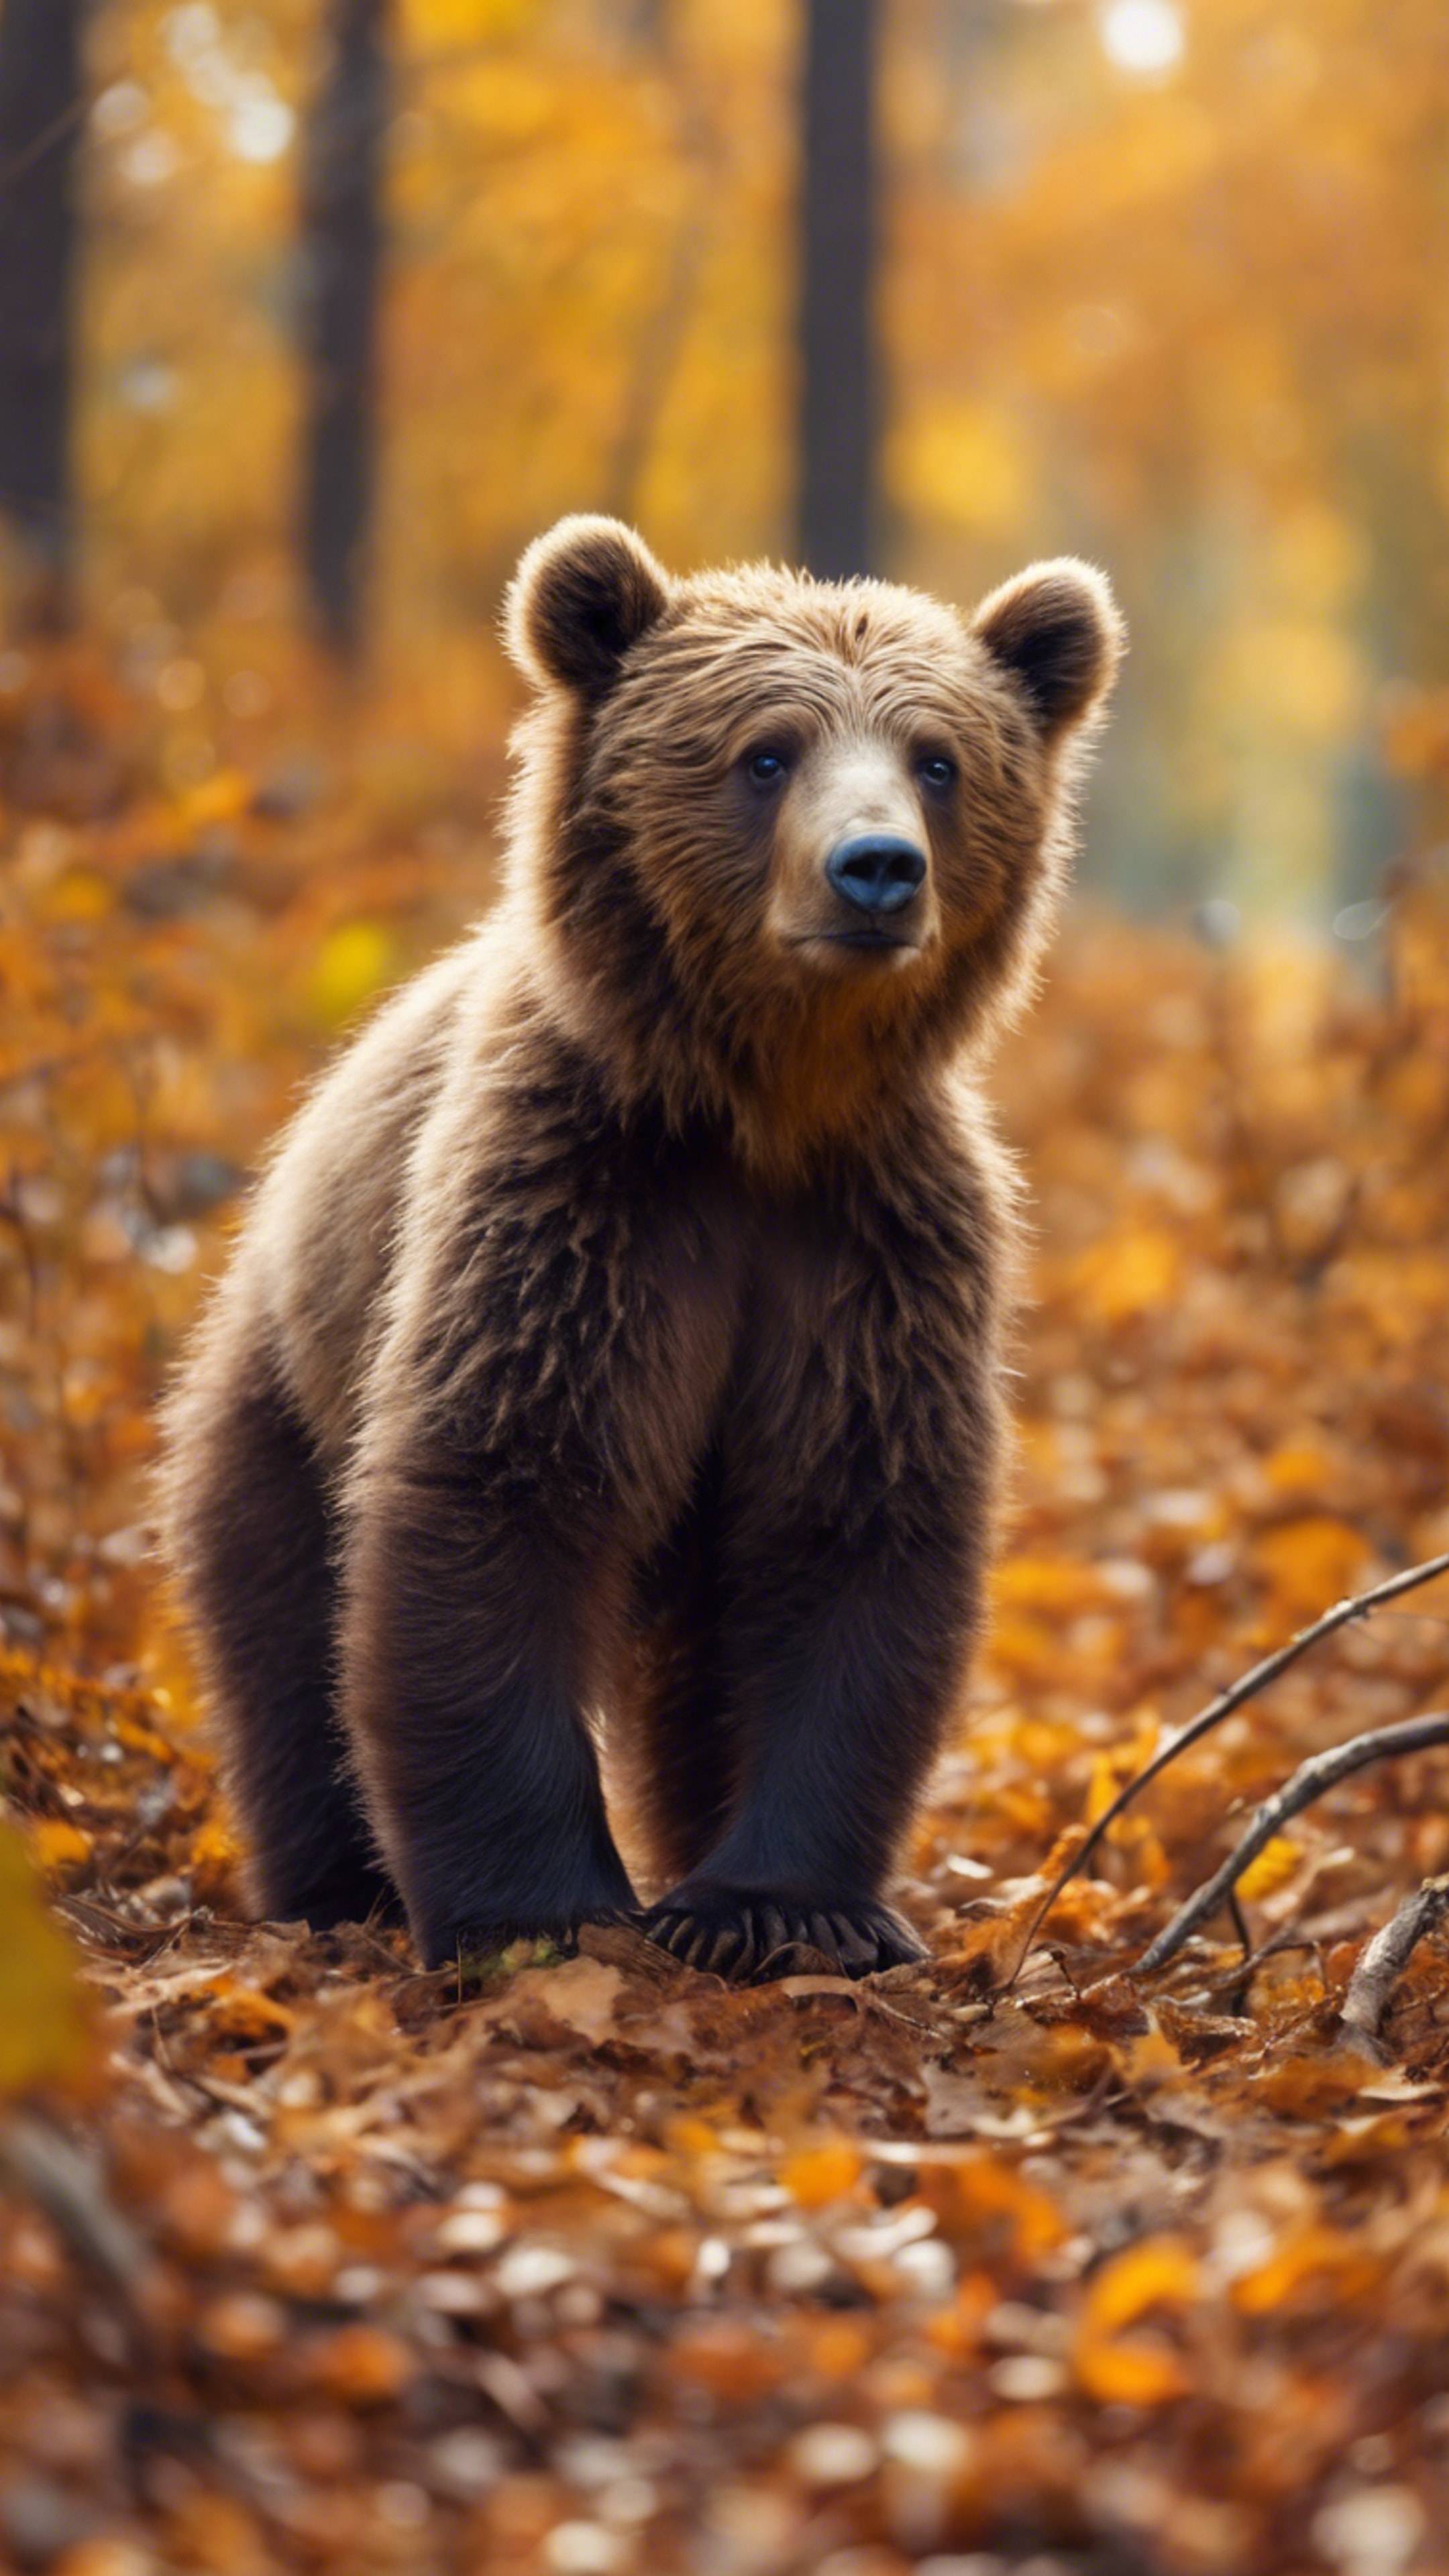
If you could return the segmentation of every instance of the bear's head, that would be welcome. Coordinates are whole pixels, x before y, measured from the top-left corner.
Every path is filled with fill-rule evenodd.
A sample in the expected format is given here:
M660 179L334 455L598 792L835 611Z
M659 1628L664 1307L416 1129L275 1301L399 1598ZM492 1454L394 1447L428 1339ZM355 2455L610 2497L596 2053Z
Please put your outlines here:
M1120 623L1103 576L1074 559L1038 564L992 594L969 620L917 592L873 580L827 583L764 565L674 580L628 527L603 517L569 517L524 554L506 609L509 650L537 693L516 740L522 763L513 830L515 876L571 1029L627 1092L653 1091L671 1114L725 1116L765 1160L789 1162L814 1137L867 1126L902 1093L923 1056L983 1035L1021 987L1038 952L1065 864L1076 759L1111 686L1122 643Z

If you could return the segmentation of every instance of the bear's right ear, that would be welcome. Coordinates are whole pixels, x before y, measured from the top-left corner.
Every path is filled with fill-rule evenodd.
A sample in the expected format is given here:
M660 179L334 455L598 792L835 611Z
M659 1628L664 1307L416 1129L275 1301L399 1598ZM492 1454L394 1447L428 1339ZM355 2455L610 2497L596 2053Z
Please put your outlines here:
M662 615L669 601L669 580L637 534L617 519L581 514L565 517L526 549L508 594L504 620L506 645L517 667L533 682L562 684L593 696L603 695L612 684L624 654Z

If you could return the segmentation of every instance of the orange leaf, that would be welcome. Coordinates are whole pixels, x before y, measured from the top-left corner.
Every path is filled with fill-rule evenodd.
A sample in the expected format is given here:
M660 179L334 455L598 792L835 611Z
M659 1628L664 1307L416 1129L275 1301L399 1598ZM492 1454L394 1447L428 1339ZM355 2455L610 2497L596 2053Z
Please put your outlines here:
M845 2197L854 2186L861 2172L861 2159L856 2150L841 2140L802 2149L786 2157L781 2168L780 2181L802 2208L818 2209Z
M90 1861L93 1850L93 1838L88 1832L67 1819L47 1817L34 1822L29 1829L29 1840L37 1865L48 1875L61 1876L72 1875Z
M1110 2259L1094 2275L1087 2294L1085 2316L1086 2330L1093 2336L1113 2335L1158 2304L1188 2305L1199 2295L1200 2277L1198 2262L1184 2239L1171 2235L1143 2239Z
M1076 2373L1082 2387L1100 2403L1144 2407L1159 2406L1185 2394L1191 2384L1181 2358L1163 2341L1154 2337L1084 2340L1075 2356Z

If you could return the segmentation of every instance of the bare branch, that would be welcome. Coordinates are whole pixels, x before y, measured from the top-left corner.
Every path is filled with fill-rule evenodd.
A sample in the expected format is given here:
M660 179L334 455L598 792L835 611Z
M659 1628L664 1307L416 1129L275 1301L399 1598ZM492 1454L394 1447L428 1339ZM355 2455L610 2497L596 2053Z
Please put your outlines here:
M1227 1688L1164 1743L1140 1773L1122 1789L1091 1828L1081 1846L1045 1894L1031 1920L1018 1960L1004 1991L1010 1994L1050 1911L1073 1878L1077 1876L1126 1809L1166 1767L1273 1682L1315 1644L1393 1600L1449 1572L1448 1552L1401 1572L1360 1595L1346 1598Z
M0 2175L30 2196L43 2211L72 2256L119 2300L129 2320L134 2316L136 2296L146 2268L146 2248L129 2223L113 2206L95 2158L80 2151L54 2122L37 2111L12 2113L0 2128Z
M1341 2027L1346 2034L1376 2049L1379 2030L1395 1987L1419 1941L1434 1929L1449 1910L1449 1874L1430 1879L1404 1900L1392 1918L1367 1944L1354 1970L1341 2015Z
M1192 1933L1227 1901L1244 1871L1284 1825L1351 1773L1374 1763L1449 1743L1449 1712L1436 1712L1354 1738L1304 1761L1287 1783L1258 1808L1248 1829L1222 1867L1189 1898L1138 1962L1133 1974L1153 1974L1174 1959Z

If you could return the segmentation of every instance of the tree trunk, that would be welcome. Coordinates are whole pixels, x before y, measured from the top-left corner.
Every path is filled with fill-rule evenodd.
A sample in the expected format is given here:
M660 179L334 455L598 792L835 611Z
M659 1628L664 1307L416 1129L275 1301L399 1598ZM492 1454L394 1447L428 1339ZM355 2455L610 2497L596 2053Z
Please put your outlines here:
M85 110L81 71L82 0L5 0L0 12L0 502L20 541L24 620L31 625L57 626L65 617L73 531L70 447L71 317L76 219L74 193L75 152Z
M345 658L355 655L362 641L366 561L376 481L378 320L384 237L382 198L384 144L388 113L387 0L330 0L330 57L308 124L304 153L302 225L302 330L308 389L303 476L301 544L308 591L316 621L328 645Z
M869 570L872 562L877 404L872 302L876 215L874 102L878 0L808 0L803 95L802 243L799 552L804 565L823 577L842 578Z

